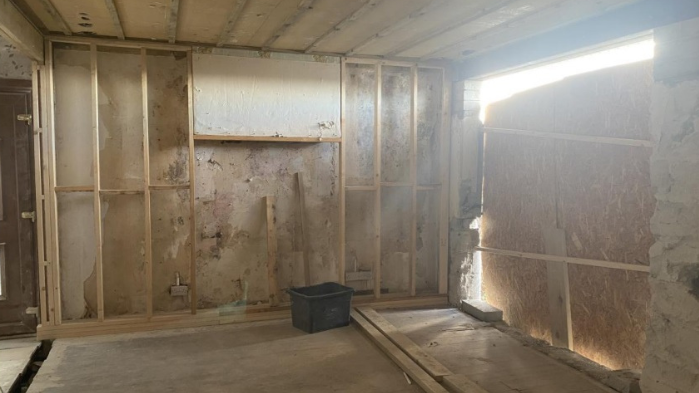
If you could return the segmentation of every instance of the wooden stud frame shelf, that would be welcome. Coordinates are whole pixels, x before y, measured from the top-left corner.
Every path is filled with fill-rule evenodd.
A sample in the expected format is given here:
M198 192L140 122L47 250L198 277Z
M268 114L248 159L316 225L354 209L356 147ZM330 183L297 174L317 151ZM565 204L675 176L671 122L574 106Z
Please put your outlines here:
M416 191L433 190L440 193L439 296L416 294L414 277L410 279L410 293L381 295L380 236L376 238L374 254L374 296L355 299L360 303L381 301L388 305L446 304L446 284L447 232L446 198L448 189L447 146L449 95L450 91L444 69L433 66L360 59L341 59L341 131L345 129L346 63L373 64L377 72L375 103L377 109L381 109L381 68L385 65L408 66L412 71L413 97L411 108L411 172L410 183L381 183L380 160L380 111L376 111L375 145L377 149L374 185L365 187L347 186L345 178L345 133L333 138L194 135L192 47L185 46L143 43L122 44L115 41L95 39L85 40L53 37L46 40L46 65L35 65L33 74L35 109L34 135L38 230L40 321L38 336L42 338L65 337L217 324L288 317L288 309L280 303L276 308L266 304L241 308L230 315L223 315L220 310L197 310L195 183L195 145L197 141L339 143L339 207L338 282L344 283L346 192L361 191L374 192L374 202L379 213L382 187L407 187L413 189L411 245L414 249L416 232ZM100 180L99 121L99 97L97 47L126 47L139 50L141 63L141 87L143 110L143 145L144 177L143 186L131 189L104 189ZM150 173L147 49L185 52L187 58L188 136L189 182L185 184L151 184ZM93 184L73 185L56 185L56 153L53 43L79 44L90 51L90 84L93 179ZM146 314L112 318L105 313L101 200L102 195L142 195L145 205L143 230L145 238ZM150 206L151 193L166 190L189 190L189 202L191 253L189 260L190 310L155 314L153 308L153 281L152 228ZM92 193L93 202L96 261L95 266L97 301L97 319L62 322L58 221L58 196L63 193ZM440 68L444 85L444 118L441 131L441 183L418 185L416 177L416 113L417 71L421 68ZM410 272L415 275L415 252L411 252ZM373 224L380 231L381 217L378 213Z

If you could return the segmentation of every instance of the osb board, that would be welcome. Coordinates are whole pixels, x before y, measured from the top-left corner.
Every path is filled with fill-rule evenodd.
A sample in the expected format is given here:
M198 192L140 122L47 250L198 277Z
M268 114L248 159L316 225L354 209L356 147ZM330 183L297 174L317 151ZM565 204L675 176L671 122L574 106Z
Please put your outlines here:
M198 290L198 308L209 308L237 302L241 304L262 302L268 300L267 261L267 237L265 196L274 196L276 200L276 221L278 280L283 302L287 297L282 289L303 284L303 252L298 187L295 174L301 172L304 177L306 226L312 283L335 281L338 275L336 250L338 222L337 176L338 145L332 144L225 143L206 142L196 145L197 284Z
M72 50L55 47L54 52L55 129L56 181L56 186L87 186L93 184L92 142L92 125L91 116L92 110L90 101L91 93L91 81L90 52L83 50Z
M555 132L570 134L600 136L635 139L650 140L650 105L653 82L653 60L612 68L568 78L551 87L544 87L544 89L555 89Z
M188 141L189 130L187 76L187 58L181 52L155 52L149 51L147 56L148 86L149 145L150 151L150 184L155 185L176 185L189 183L189 164Z
M138 51L120 52L119 53L97 51L98 83L100 166L100 183L102 189L143 189L144 179L143 132L143 104L140 98L142 89L141 76L141 59ZM89 111L81 116L90 119Z
M558 170L559 214L562 228L566 230L568 255L574 257L649 265L649 247L655 242L650 226L650 219L655 209L655 200L650 182L650 149L622 146L562 141L556 141L556 157ZM606 274L607 270L599 270L600 275Z
M345 245L345 266L346 272L370 271L374 271L376 233L374 223L376 213L374 208L375 204L375 193L371 191L346 192ZM362 280L360 281L347 281L347 285L359 290L366 290L373 289L374 280Z
M253 57L243 57L197 53L193 60L195 134L319 137L336 137L340 135L340 65L334 62L318 61L306 61Z
M517 94L508 99L489 105L486 110L486 117L485 126L495 128L506 128L547 132L553 132L555 124L555 94L556 92L555 85L548 85Z
M487 302L503 311L504 320L509 324L522 330L531 336L551 342L551 338L546 266L545 262L484 253L482 253L483 275L483 290L484 298Z
M345 109L345 138L343 146L345 150L345 167L346 185L374 185L374 147L376 74L374 65L354 64L346 64L347 71Z
M43 24L49 32L58 32L62 31L62 26L59 21L53 18L46 9L41 0L25 0L22 2L15 2L18 7L22 10L27 17L32 17L29 15L33 12L40 21L31 20L37 24L40 29L42 24Z
M417 184L435 184L440 182L441 139L443 104L443 71L439 69L430 69L418 68L418 77L417 118Z
M382 66L381 95L381 112L380 116L381 126L381 182L410 182L411 152L411 107L412 85L411 69L406 67Z
M647 273L614 270L572 265L569 268L572 319L575 351L591 359L612 369L643 369L645 356L645 330L648 324L651 293Z
M94 198L92 192L86 193L74 193L58 194L57 204L58 210L58 232L59 250L61 315L63 320L70 320L97 317L97 298L95 269L96 253L94 223Z
M146 286L145 230L144 195L102 195L103 249L102 255L105 317L135 314L142 314L146 312Z
M409 291L410 259L410 242L412 219L411 209L412 201L412 187L382 187L381 194L381 281L382 289L386 288L391 293L403 293Z
M190 274L190 261L192 243L190 233L189 190L160 190L151 192L152 226L153 296L153 312L161 312L189 309L189 297L171 297L170 292L170 286L175 284L176 273L180 273L181 283L186 284L191 283Z
M416 291L424 293L438 291L439 234L439 213L440 193L438 189L433 190L417 192L417 226L416 249Z
M484 211L481 236L483 246L508 250L537 253L545 253L542 228L556 226L555 175L555 166L554 143L550 140L492 133L487 135L484 159L484 176L483 193Z

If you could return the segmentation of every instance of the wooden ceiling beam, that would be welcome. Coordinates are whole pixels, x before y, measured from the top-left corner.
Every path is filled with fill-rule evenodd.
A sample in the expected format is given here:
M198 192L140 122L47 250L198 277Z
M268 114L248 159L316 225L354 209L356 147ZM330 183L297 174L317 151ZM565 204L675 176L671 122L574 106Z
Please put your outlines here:
M454 23L441 27L427 34L423 37L416 41L412 41L404 43L394 48L386 54L386 56L395 57L399 54L430 40L460 28L482 17L500 10L506 7L511 3L515 2L517 0L501 0L490 6L483 9L471 15L468 15Z
M516 23L526 20L535 16L539 13L546 10L560 7L562 3L554 3L540 9L524 14L500 24L491 27L485 30L472 34L457 42L438 47L428 53L421 56L421 59L426 59L437 58L442 54L451 52L463 47L467 44L474 41L488 36L501 30L502 26L504 25L509 27Z
M222 47L231 40L234 28L237 22L249 0L237 0L234 8L229 16L228 20L224 29L220 36L218 41L216 45L218 47Z
M177 30L179 15L179 10L180 0L171 0L171 4L168 23L168 42L173 45L176 42Z
M314 4L315 0L302 0L299 4L294 14L287 18L284 22L272 35L262 46L262 50L269 50L271 46L278 39L294 24L308 11L312 9Z
M113 23L116 34L119 39L124 40L125 37L122 25L115 5L114 0L104 0L106 6L108 10Z
M303 51L307 54L312 52L325 41L339 33L356 20L370 11L379 3L384 0L365 0L365 3L358 9L338 23L319 37Z
M0 33L5 37L25 55L41 64L44 62L44 42L42 34L31 24L11 1L7 0L0 0Z
M72 31L64 19L55 7L51 0L39 0L45 10L50 16L54 21L54 22L60 26L61 32L67 35L72 35Z
M385 28L379 32L371 36L351 49L351 50L346 53L346 56L351 56L356 54L373 43L407 26L416 20L445 5L450 0L437 0L427 4L427 5L411 13L406 17L399 21Z

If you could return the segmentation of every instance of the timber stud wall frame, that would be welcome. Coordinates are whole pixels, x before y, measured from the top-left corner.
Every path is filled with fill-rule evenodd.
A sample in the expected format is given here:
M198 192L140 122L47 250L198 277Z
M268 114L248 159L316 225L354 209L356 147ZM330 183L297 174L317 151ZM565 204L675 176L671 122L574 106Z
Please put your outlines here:
M447 304L444 296L423 296L419 299L408 300L415 295L417 191L434 191L438 193L439 209L436 213L439 230L438 259L435 263L438 285L434 292L444 295L447 289L448 187L448 145L450 84L444 68L421 64L341 58L341 137L321 139L280 138L211 136L194 134L192 46L123 42L75 37L64 37L46 40L46 65L34 66L35 106L34 142L36 147L35 168L36 173L41 321L38 330L39 339L208 325L289 317L289 306L284 304L235 307L234 314L223 314L217 309L197 310L195 180L195 141L211 139L250 142L264 142L339 143L339 207L338 282L345 283L345 239L346 191L373 191L377 213L381 210L381 188L386 187L407 187L412 190L410 243L409 292L388 296L383 302L399 305L426 304ZM143 119L143 187L104 189L100 177L100 135L98 67L97 54L99 48L126 48L139 53ZM189 180L187 184L167 185L151 185L147 50L181 52L187 56L187 79L188 131L187 143ZM102 261L103 243L102 195L142 195L144 204L145 278L146 297L144 314L113 316L105 315L104 272ZM93 183L80 185L57 185L55 118L54 43L78 45L89 54L90 84L90 113ZM155 190L189 190L189 229L190 243L189 268L190 310L154 313L153 296L153 268L151 192ZM58 196L64 193L90 193L92 199L95 258L96 318L64 321L61 312L61 270L59 254ZM375 96L375 174L373 187L347 187L345 180L345 148L346 64L369 64L374 66L377 73ZM381 117L381 71L384 66L406 67L411 72L410 147L410 181L403 184L381 183ZM439 184L418 185L417 172L417 77L419 69L436 69L441 71L442 91L442 111L439 132ZM358 303L380 299L381 281L381 214L376 214L374 224L378 231L375 243L374 295L367 298L357 297Z
M448 264L448 236L449 148L448 144L450 124L450 95L451 89L446 69L409 62L379 61L364 59L343 59L342 64L342 122L343 126L342 139L343 144L349 131L345 126L346 122L347 89L346 84L349 79L346 65L353 64L373 65L375 78L374 95L374 117L373 186L347 185L345 169L346 151L341 145L340 236L340 262L341 282L344 282L345 264L345 246L346 192L372 192L374 199L374 228L375 232L373 274L373 298L381 299L381 265L382 189L388 187L403 187L411 189L410 229L409 234L409 281L408 296L416 296L416 255L417 233L417 191L437 191L439 195L439 208L437 214L439 233L438 237L437 284L436 293L447 294ZM382 111L383 97L382 90L383 70L386 66L403 68L410 72L410 129L408 133L410 141L410 165L408 182L394 183L382 181ZM436 69L441 71L442 91L442 115L438 132L439 138L439 184L419 185L417 160L418 150L418 73L419 69Z

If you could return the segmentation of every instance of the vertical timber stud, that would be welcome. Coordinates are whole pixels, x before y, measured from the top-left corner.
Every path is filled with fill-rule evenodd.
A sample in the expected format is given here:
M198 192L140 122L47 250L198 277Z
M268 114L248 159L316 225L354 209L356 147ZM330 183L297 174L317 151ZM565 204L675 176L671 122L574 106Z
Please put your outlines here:
M42 127L44 123L40 111L40 95L39 91L40 75L40 67L36 62L32 62L32 98L33 134L35 197L36 224L37 244L37 266L39 285L39 294L38 292L40 313L39 315L41 324L47 324L46 291L46 259L44 241L45 226L44 215L44 209L45 189L43 185L42 150L42 146L41 139L44 133Z
M276 225L276 210L275 199L272 195L265 198L266 212L267 238L267 254L268 258L267 262L268 278L268 290L269 304L273 307L278 305L279 298L278 293L277 273L278 269L277 262L277 248Z
M449 203L450 181L450 146L448 142L450 140L451 120L451 96L452 92L451 79L446 70L442 69L443 97L442 108L443 114L440 132L440 148L441 152L440 169L440 177L439 230L438 294L447 294L448 288L448 249L449 227Z
M568 264L564 262L549 262L547 264L547 278L549 305L549 309L551 321L552 345L573 350L573 339L569 287ZM546 254L560 256L567 256L565 231L558 228L548 227L550 228L543 228L543 233L545 249Z
M49 256L49 263L47 284L48 288L49 314L50 325L61 325L60 304L60 287L57 208L57 196L55 190L56 184L56 161L54 115L54 107L55 103L53 73L53 46L50 41L46 41L45 49L46 57L45 59L48 78L44 91L45 97L46 128L49 132L45 139L45 149L47 152L48 174L48 188L49 200L47 203L49 213L50 229L48 232L50 239Z
M150 173L149 122L148 85L147 52L145 48L141 48L141 77L142 91L143 131L143 156L144 178L144 206L145 218L144 222L145 226L145 247L146 269L146 308L147 318L151 318L153 314L153 275L152 252L152 231L151 208Z
M374 146L374 179L375 197L374 210L375 244L374 277L374 297L378 300L381 296L381 112L381 104L382 94L381 90L382 82L382 65L377 62L375 74L376 78L374 108L375 119Z
M100 173L99 112L99 95L97 53L97 49L95 44L90 44L91 72L91 87L92 119L93 153L93 172L94 188L93 192L94 202L94 224L96 247L96 276L98 319L100 322L104 321L104 298L103 275L102 252L102 224L101 203L100 190L101 192Z
M346 113L345 109L346 103L346 85L347 81L346 58L341 58L341 95L340 134L341 140L339 146L339 153L340 157L339 168L339 176L340 180L339 193L339 235L338 264L339 283L345 285L345 267L346 215L346 187L345 164L346 155L345 142L345 135Z
M193 64L192 53L191 49L187 51L188 77L188 95L189 135L188 139L189 155L189 171L190 193L190 237L191 241L190 270L190 296L191 314L197 314L197 298L196 275L196 251L195 192L195 166L194 143L194 124L193 101Z
M410 296L416 296L416 256L417 234L417 125L418 83L418 70L417 65L411 66L411 80L412 84L411 91L411 112L410 125L411 125L410 136L411 153L410 160L410 176L412 185L411 194L411 217L410 246L409 286Z

